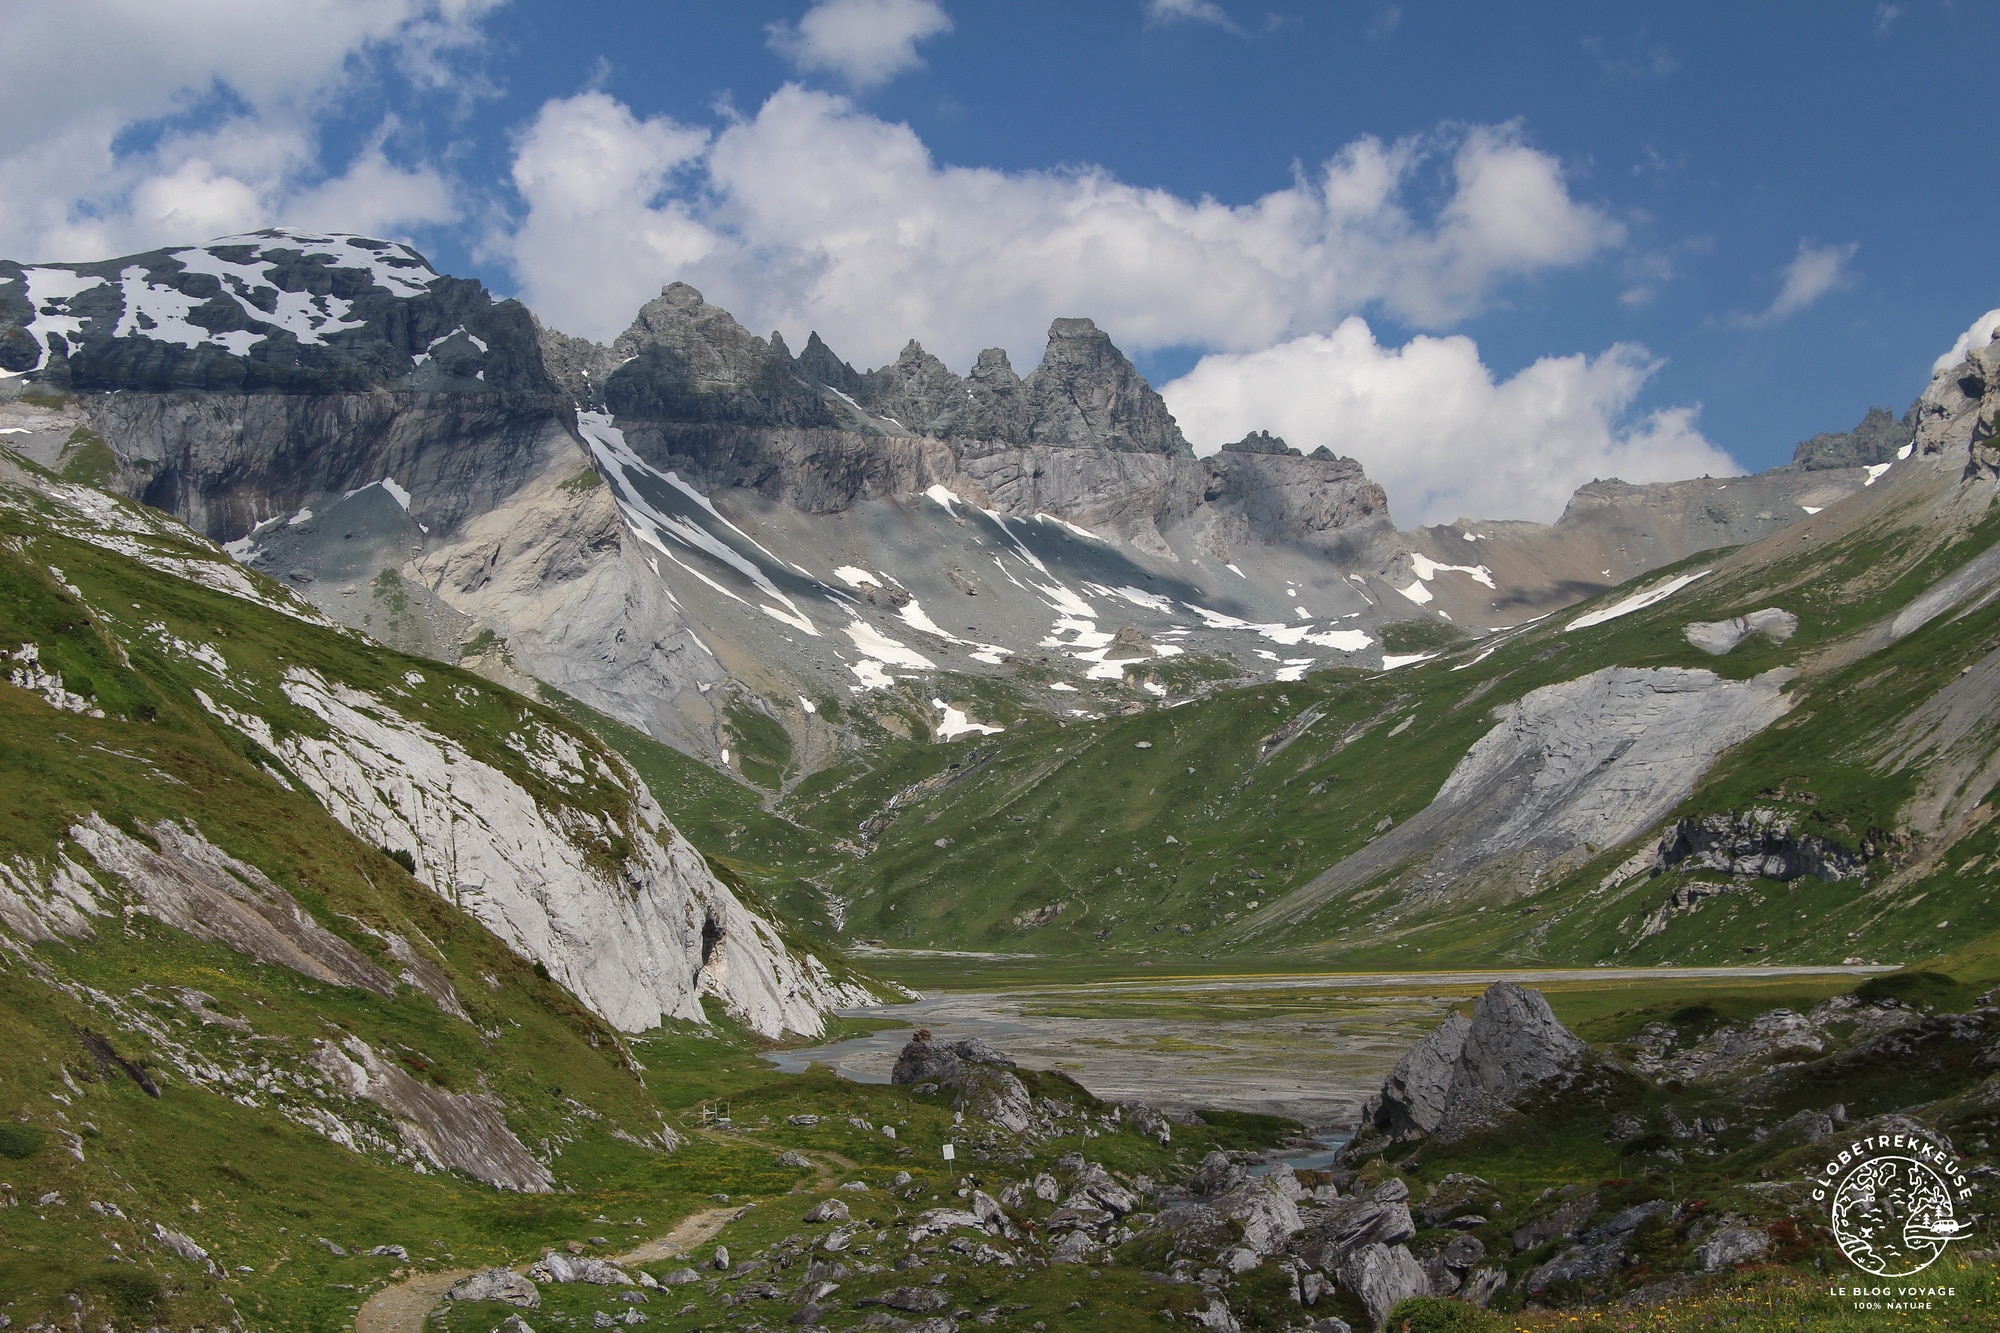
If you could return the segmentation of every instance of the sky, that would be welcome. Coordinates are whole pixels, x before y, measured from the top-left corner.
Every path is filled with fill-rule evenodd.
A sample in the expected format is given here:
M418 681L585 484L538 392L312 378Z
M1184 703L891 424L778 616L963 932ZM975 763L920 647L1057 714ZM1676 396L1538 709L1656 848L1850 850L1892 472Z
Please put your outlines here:
M413 242L443 271L478 278L562 330L608 341L666 281L689 280L759 333L780 330L795 350L814 329L860 369L889 362L912 336L962 373L982 347L1002 346L1025 375L1055 316L1090 315L1160 388L1199 453L1258 428L1361 459L1401 522L1556 517L1573 487L1602 476L1644 481L1775 467L1808 435L1851 427L1871 404L1906 409L1942 353L1999 317L2000 277L1981 244L2000 199L1985 143L2000 7L1960 0L1772 5L1181 0L622 0L69 0L0 0L0 255L39 262L98 259L280 224Z

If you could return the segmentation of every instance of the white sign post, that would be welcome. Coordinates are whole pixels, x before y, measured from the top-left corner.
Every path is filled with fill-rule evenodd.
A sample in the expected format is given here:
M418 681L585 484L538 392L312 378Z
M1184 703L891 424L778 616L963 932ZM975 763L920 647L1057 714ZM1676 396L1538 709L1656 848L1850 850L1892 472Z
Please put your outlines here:
M943 1159L947 1161L951 1161L955 1160L955 1145L951 1143L944 1143L942 1150Z

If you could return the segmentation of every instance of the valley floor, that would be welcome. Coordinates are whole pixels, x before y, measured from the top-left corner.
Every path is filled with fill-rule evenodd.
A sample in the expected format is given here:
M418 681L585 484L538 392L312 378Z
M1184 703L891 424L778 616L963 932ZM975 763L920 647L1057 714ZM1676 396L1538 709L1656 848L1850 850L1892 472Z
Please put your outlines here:
M1279 1115L1317 1129L1346 1130L1402 1054L1449 1011L1497 980L1541 987L1583 1013L1613 997L1624 1000L1721 988L1782 986L1789 996L1836 994L1882 968L1789 967L1656 969L1557 969L1184 976L1087 982L1034 982L1014 968L989 962L967 974L970 985L991 977L1003 988L934 990L915 1003L846 1010L849 1017L889 1020L897 1025L840 1042L773 1053L766 1058L790 1073L819 1061L852 1081L884 1084L912 1028L929 1028L941 1039L980 1038L1034 1067L1061 1069L1105 1099L1190 1109L1214 1107ZM897 955L879 950L870 961L894 973Z

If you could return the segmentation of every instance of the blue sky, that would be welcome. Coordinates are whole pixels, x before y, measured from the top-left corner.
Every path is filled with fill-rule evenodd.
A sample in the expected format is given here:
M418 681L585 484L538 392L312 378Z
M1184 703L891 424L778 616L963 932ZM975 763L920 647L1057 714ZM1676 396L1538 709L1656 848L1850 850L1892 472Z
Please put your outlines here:
M1570 487L1602 474L1644 479L1781 463L1802 436L1851 425L1871 403L1906 407L1941 352L2000 297L1981 243L2000 197L1985 148L2000 9L1968 3L1730 4L1251 4L1220 0L975 3L970 0L825 0L751 4L426 0L189 0L175 7L87 0L74 7L7 4L11 51L0 58L0 254L79 260L279 223L411 238L442 267L523 297L557 327L607 338L660 283L680 276L796 347L813 327L858 365L880 364L914 335L961 371L981 345L1004 345L1025 374L1053 315L1092 314L1160 385L1200 449L1261 425L1362 458L1402 519L1555 515Z

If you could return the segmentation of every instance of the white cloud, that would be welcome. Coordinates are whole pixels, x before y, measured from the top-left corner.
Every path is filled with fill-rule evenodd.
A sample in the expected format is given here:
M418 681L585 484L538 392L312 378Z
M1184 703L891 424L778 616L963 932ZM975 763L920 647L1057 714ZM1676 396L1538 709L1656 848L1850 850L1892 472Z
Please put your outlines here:
M708 142L707 133L660 118L643 121L603 92L590 92L547 104L517 145L511 175L529 210L517 230L492 242L510 261L536 314L547 324L572 332L588 331L606 339L630 322L638 307L665 279L680 275L714 249L717 238L678 201L656 201L675 171L698 158Z
M1935 360L1932 369L1934 375L1956 367L1973 350L1985 347L2000 330L2000 309L1994 309L1977 319L1959 336L1950 349Z
M1801 238L1795 258L1784 267L1780 289L1770 306L1760 313L1735 315L1730 322L1740 327L1758 327L1775 322L1810 306L1829 292L1852 284L1852 275L1848 266L1858 249L1858 243L1820 246Z
M379 136L353 162L329 165L319 160L314 128L322 117L363 91L370 61L393 63L423 86L440 86L459 70L456 57L479 43L479 24L498 0L299 0L280 6L253 0L184 0L165 6L145 0L75 0L70 4L13 7L0 66L0 254L39 259L90 258L322 214L332 206L379 229L447 218L457 212L445 177L433 167L391 165Z
M922 63L916 49L919 43L952 30L952 22L937 0L818 0L796 24L776 23L769 25L770 46L803 72L821 71L837 73L858 88L874 87Z
M1516 126L1480 127L1390 143L1364 137L1285 187L1241 206L1127 185L1098 168L1020 172L940 166L910 128L871 117L840 97L788 85L749 118L726 126L697 159L688 156L693 130L667 126L642 143L629 112L602 97L588 118L565 109L584 99L549 104L529 142L556 159L615 117L624 148L597 186L617 199L594 216L591 244L581 244L558 222L574 210L565 190L524 185L525 222L509 247L528 302L558 328L606 339L663 280L687 279L757 330L818 331L857 365L886 363L912 335L953 365L967 365L981 348L998 344L1031 367L1052 317L1089 313L1128 351L1185 344L1237 351L1263 347L1373 305L1425 326L1449 322L1479 308L1503 281L1582 262L1623 239L1619 225L1569 193L1559 161L1526 143ZM1439 167L1450 188L1428 211L1411 201Z
M1147 23L1152 24L1165 24L1188 21L1209 23L1233 31L1237 31L1237 25L1227 12L1210 0L1147 0L1145 8Z
M1555 519L1576 486L1598 477L1640 482L1742 471L1728 456L1700 435L1691 409L1679 408L1635 416L1632 405L1659 363L1640 347L1620 343L1598 356L1545 357L1507 379L1497 381L1469 337L1416 337L1400 349L1380 345L1363 319L1352 316L1327 335L1306 335L1254 353L1212 355L1161 391L1198 452L1208 452L1255 429L1270 429L1307 452L1321 445L1362 462L1371 478L1384 485L1399 523L1436 523L1461 517Z

